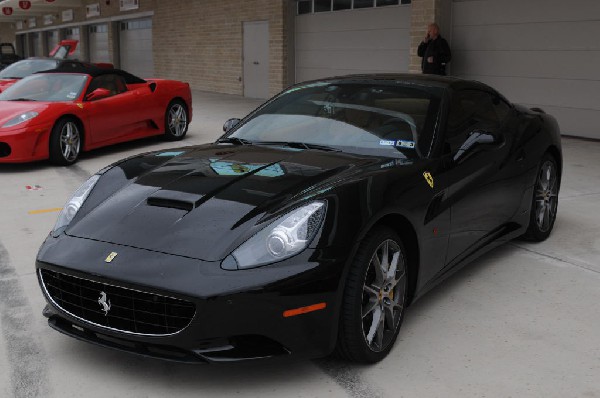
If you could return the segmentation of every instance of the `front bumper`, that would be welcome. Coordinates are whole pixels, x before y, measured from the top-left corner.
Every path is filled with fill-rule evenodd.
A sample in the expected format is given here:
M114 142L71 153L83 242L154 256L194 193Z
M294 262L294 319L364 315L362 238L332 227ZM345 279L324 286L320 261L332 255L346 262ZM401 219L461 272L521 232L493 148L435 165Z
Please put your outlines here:
M292 258L275 265L250 270L228 271L222 270L219 263L203 261L85 239L70 237L63 234L57 238L49 237L40 250L37 261L38 277L48 304L44 312L51 327L72 337L107 347L163 359L184 362L209 362L242 360L289 355L315 357L327 355L333 350L337 334L340 282L343 266L339 262L326 259L325 253L308 250ZM196 312L189 325L177 333L159 336L130 333L103 327L76 316L62 308L50 297L40 277L42 269L92 281L184 300L195 303ZM284 317L285 311L312 305L325 302L325 308L295 316ZM117 257L109 264L104 261L110 252L118 252ZM112 306L119 305L114 296Z
M0 163L19 163L47 159L49 156L49 138L52 126L38 125L6 130L7 129L0 129Z

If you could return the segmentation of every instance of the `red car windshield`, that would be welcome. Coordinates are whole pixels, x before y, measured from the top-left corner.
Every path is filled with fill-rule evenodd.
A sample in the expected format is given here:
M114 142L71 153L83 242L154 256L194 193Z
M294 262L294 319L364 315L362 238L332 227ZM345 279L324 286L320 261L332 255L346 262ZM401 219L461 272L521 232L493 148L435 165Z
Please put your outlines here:
M45 74L35 74L25 78L10 87L0 94L0 100L9 101L30 101L61 102L66 101L71 102L79 98L82 91L87 81L88 76L83 74L53 73L47 73Z
M46 59L30 59L19 61L7 67L0 72L0 79L20 79L40 71L55 69L59 61Z

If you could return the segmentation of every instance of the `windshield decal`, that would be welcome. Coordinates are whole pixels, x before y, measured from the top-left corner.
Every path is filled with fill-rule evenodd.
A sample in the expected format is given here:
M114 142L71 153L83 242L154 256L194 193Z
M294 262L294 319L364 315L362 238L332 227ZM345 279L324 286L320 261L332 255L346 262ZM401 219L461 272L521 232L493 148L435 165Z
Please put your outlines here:
M415 147L415 142L413 141L403 140L399 140L396 142L396 146L398 147L414 149Z
M392 140L380 140L379 144L383 146L394 146L396 145L396 141Z

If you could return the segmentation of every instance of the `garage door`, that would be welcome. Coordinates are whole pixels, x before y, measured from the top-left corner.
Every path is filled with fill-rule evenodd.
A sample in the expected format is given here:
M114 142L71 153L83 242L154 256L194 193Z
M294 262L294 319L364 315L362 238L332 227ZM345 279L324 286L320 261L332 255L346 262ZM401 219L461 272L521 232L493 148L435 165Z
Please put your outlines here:
M453 28L451 44L453 53L451 68L453 74L482 81L496 87L511 100L532 107L539 107L557 117L563 134L595 138L600 138L600 130L597 122L600 118L600 81L597 76L600 63L600 24L597 17L600 13L600 1L594 0L559 1L555 0L506 0L501 2L494 0L453 1Z
M47 31L46 33L45 31L47 51L48 53L54 49L58 43L59 41L59 32L57 31ZM44 54L47 55L49 54Z
M68 28L64 30L64 39L75 40L81 41L80 40L80 29L78 28ZM80 43L77 47L75 52L68 58L72 59L81 59L81 55L80 48L81 50L81 46Z
M154 73L152 36L152 19L140 19L138 20L125 21L120 23L120 58L121 68L141 77L153 77Z
M29 56L41 56L41 45L40 36L39 32L33 32L35 33L30 33L30 47Z
M313 12L296 16L295 54L296 64L296 82L329 76L355 73L378 72L387 72L404 73L408 71L409 59L411 5L399 5L319 12L318 5L323 2L315 2Z
M108 24L100 24L96 25L89 26L89 35L88 33L89 46L90 62L110 62L108 39Z

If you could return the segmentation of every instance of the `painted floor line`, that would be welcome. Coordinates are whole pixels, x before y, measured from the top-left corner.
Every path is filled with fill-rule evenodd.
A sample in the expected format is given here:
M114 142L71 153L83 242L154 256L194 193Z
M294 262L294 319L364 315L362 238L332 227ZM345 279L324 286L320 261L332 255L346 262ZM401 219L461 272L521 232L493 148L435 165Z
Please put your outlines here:
M62 210L62 208L52 208L50 209L46 209L34 210L28 211L28 214L32 215L39 214L54 212L57 212Z

